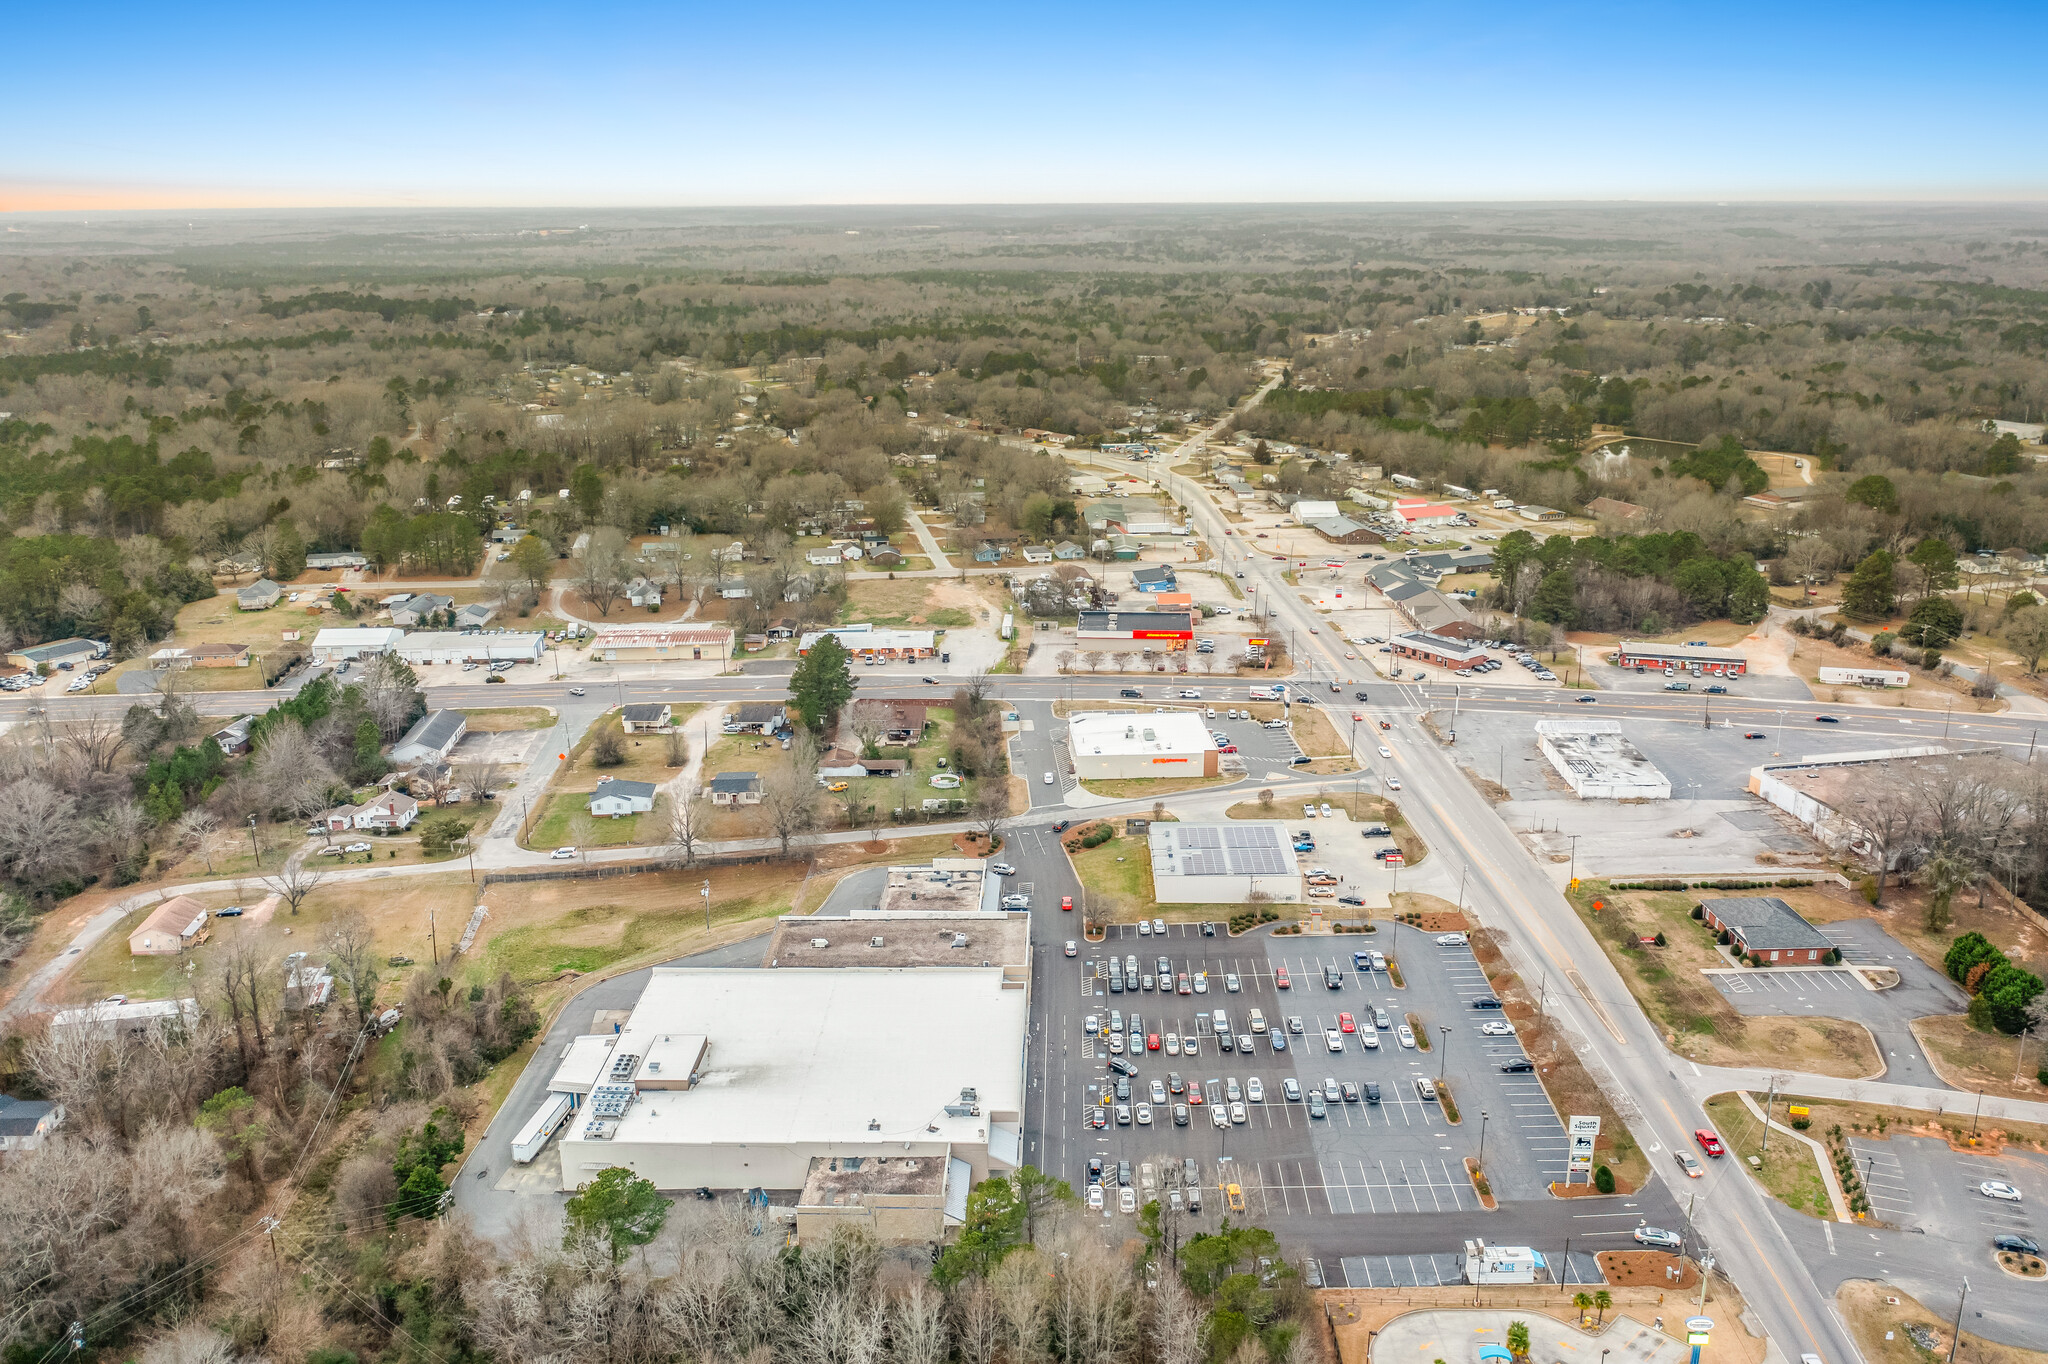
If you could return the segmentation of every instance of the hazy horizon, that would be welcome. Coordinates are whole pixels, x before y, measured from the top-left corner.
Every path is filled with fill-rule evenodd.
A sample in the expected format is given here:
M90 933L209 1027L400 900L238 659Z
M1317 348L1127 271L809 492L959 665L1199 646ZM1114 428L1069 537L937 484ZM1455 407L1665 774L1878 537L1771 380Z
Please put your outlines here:
M1928 59L1923 7L1724 5L1709 15L1672 16L1599 5L1296 7L1280 19L1216 5L1128 10L1047 6L1030 18L896 9L885 20L822 5L778 9L772 27L722 9L628 5L566 14L537 6L355 9L346 37L369 39L369 56L342 55L329 16L220 5L202 26L186 15L119 2L88 28L61 9L15 15L16 50L41 57L13 70L13 135L0 162L0 213L248 209L1548 203L2022 203L2048 198L2048 154L1981 67ZM2048 10L2005 2L1944 9L1942 29L2012 53L2042 50Z

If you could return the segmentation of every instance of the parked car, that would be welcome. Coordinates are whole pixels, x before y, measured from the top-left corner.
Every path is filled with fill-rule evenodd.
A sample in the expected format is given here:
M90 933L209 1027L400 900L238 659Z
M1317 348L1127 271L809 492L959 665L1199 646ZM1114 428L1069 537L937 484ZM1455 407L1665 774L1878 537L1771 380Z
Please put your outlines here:
M1435 940L1436 944L1440 946L1466 946L1469 942L1464 932L1452 932L1438 935Z
M549 854L550 860L573 860L577 854L577 849L572 846L564 846L556 849Z
M1525 1056L1504 1061L1499 1068L1504 1073L1528 1073L1534 1070L1533 1061Z
M1982 1182L1979 1186L1979 1193L1990 1198L2017 1203L2024 1199L2021 1191L2009 1183L1994 1180Z
M1645 1225L1634 1229L1633 1239L1639 1244L1665 1250L1676 1251L1682 1248L1682 1239L1678 1233L1660 1228Z
M998 862L991 864L989 870L998 876L1005 877L1016 875L1016 869L1010 864Z

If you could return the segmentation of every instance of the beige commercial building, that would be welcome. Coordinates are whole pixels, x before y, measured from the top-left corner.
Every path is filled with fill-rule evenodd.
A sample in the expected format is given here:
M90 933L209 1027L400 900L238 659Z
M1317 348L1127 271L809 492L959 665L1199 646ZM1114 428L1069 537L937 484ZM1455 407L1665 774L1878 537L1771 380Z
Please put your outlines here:
M870 1173L888 1172L876 1196L902 1200L905 1212L936 1193L943 1211L963 1214L970 1184L1021 1164L1028 993L1021 972L977 966L900 969L852 967L827 971L658 968L617 1036L593 1043L604 1050L598 1076L561 1135L561 1187L572 1191L611 1167L627 1168L665 1190L758 1188L792 1201L815 1182L821 1216L848 1216L828 1195L866 1192L830 1178L832 1161L861 1163L915 1161L915 1168L874 1166Z
M1195 711L1089 713L1072 716L1069 723L1069 750L1075 773L1081 779L1109 779L1217 776L1221 757L1207 720Z

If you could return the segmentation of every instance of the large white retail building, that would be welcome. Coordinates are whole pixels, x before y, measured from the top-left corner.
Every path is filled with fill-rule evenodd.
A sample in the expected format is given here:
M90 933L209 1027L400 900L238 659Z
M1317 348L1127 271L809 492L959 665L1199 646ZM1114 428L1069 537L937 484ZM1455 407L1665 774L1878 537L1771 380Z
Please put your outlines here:
M1088 713L1073 715L1069 722L1069 749L1076 776L1082 780L1214 776L1219 774L1219 751L1206 719L1194 711Z
M1022 974L998 966L858 969L819 971L658 968L618 1034L577 1038L549 1088L576 1096L561 1137L561 1185L571 1191L611 1167L628 1168L664 1190L758 1188L773 1192L805 1189L818 1171L886 1169L962 1210L970 1183L1019 1166L1029 992Z

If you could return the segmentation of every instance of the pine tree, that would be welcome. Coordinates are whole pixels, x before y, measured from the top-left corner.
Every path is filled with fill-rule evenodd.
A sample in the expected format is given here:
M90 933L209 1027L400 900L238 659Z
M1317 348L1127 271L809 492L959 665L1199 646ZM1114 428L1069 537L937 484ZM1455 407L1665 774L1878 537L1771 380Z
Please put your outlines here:
M816 640L791 677L790 696L806 728L818 732L835 723L841 710L850 702L855 686L848 652L835 635L825 634Z
M1888 551L1876 550L1858 564L1843 591L1842 606L1844 613L1853 618L1863 620L1885 619L1892 614L1896 598L1893 578L1894 564L1893 556Z

